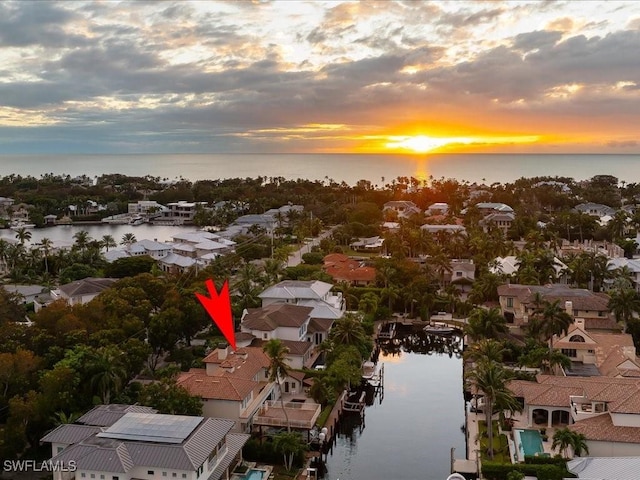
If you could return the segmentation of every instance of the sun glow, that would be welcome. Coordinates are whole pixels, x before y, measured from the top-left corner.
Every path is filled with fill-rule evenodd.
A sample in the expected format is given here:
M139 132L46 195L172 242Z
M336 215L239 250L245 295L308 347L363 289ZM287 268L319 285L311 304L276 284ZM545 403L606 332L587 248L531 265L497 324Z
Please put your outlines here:
M491 146L500 146L526 144L532 144L540 141L540 136L534 135L504 136L470 137L433 137L425 135L413 135L409 136L387 136L384 145L385 149L401 151L407 153L451 152L456 151L463 151L473 148L485 148Z
M426 153L441 147L452 144L469 143L469 139L465 138L440 138L423 135L417 135L415 136L390 136L385 148L392 149L398 149L410 151L417 153Z

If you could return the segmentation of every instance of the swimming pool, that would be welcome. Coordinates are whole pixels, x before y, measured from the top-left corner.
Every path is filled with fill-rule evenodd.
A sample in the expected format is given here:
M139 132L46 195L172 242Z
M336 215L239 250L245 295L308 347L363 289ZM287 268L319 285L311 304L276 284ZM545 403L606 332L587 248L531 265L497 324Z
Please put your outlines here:
M265 472L262 470L249 469L247 472L242 478L244 479L242 480L262 480Z
M534 456L537 454L542 454L544 450L541 436L538 430L532 429L514 429L514 441L516 445L519 461L524 461L524 456Z

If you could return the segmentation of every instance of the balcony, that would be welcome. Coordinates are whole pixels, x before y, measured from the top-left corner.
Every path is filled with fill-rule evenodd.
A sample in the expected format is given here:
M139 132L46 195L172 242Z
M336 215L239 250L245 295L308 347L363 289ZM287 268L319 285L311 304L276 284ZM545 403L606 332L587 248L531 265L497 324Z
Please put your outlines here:
M592 402L585 397L577 396L570 396L571 413L572 417L575 422L587 418L607 413L607 405L603 402Z
M313 427L321 411L321 405L309 402L302 403L294 402L285 402L284 407L286 412L286 416L279 401L267 401L260 409L254 417L253 424L258 425L276 427L287 427L287 417L292 428L309 430Z

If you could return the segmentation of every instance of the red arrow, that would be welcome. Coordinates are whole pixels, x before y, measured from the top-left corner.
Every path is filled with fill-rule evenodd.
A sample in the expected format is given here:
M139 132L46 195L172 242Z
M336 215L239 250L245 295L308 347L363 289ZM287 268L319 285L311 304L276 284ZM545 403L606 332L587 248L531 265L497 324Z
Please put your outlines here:
M231 310L231 304L229 290L228 280L225 280L219 295L212 280L208 279L205 284L211 298L196 292L196 296L206 310L210 317L220 330L235 352L236 344L234 327Z

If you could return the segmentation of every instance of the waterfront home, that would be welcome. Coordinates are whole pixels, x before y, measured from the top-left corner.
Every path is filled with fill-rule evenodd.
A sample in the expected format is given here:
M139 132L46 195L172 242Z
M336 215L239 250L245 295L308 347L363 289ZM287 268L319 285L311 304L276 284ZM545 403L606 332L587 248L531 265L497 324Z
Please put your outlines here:
M279 399L279 392L275 382L269 381L269 359L262 349L257 347L242 347L233 352L229 346L223 345L204 358L205 369L194 368L180 374L177 379L177 384L182 386L193 395L199 395L203 401L203 416L209 416L227 418L235 422L234 431L250 432L260 426L286 426L285 416L280 407L274 405ZM285 409L295 428L311 430L320 412L321 406L314 403L310 403L302 410L299 403L292 405L285 403ZM302 379L294 372L281 380L284 394L293 395L302 395L301 400L305 401ZM265 414L268 410L277 418L270 418ZM281 416L277 415L279 408Z
M185 221L189 222L192 221L196 213L199 209L207 207L207 202L189 202L181 200L182 201L168 203L166 206L167 209L162 211L164 219Z
M136 215L165 216L170 210L169 208L155 201L145 200L140 200L134 203L128 203L128 215Z
M197 266L205 267L206 265L203 261L175 253L171 253L158 260L158 265L162 271L174 274L184 273L184 272L193 267L199 267Z
M352 286L368 286L376 282L376 270L372 267L365 266L363 262L351 258L346 255L339 253L333 253L323 257L323 270L337 282L341 282L346 283Z
M317 318L329 318L336 319L341 318L346 308L341 292L336 293L330 292L334 285L317 280L304 281L298 280L287 280L271 286L264 290L258 297L261 298L263 307L275 304L288 304L314 307L310 317Z
M42 285L27 285L7 284L0 287L12 294L15 294L23 304L29 304L34 303L37 299L48 298L49 296L49 289Z
M491 214L498 213L514 213L513 208L508 205L503 203L493 202L480 202L473 205L479 212L483 216L487 216ZM460 213L464 214L468 211L466 208Z
M420 227L421 229L430 233L435 234L439 232L444 232L453 233L458 232L466 234L466 230L464 226L457 224L425 224Z
M173 246L170 244L153 240L142 239L126 247L126 252L131 256L140 256L147 255L157 260L158 260L173 252Z
M581 479L586 480L608 480L612 479L619 480L637 480L640 472L640 456L610 458L612 457L597 457L590 456L575 458L567 463L567 470Z
M314 308L297 305L284 303L274 303L262 307L245 310L242 317L240 326L242 332L249 333L262 340L267 340L275 338L283 340L287 340L302 341L305 337L313 309Z
M565 285L551 284L542 286L513 284L506 284L498 286L498 291L500 307L508 323L518 326L526 325L538 306L534 302L538 293L542 301L554 302L558 301L561 307L573 318L584 318L585 329L600 328L611 329L616 327L615 321L611 318L608 305L609 296L603 293L594 293L587 289L571 288Z
M250 437L246 434L230 433L235 423L226 419L193 416L157 414L155 410L139 406L117 405L100 405L80 418L76 423L61 425L46 435L40 441L52 444L51 464L68 467L54 470L53 480L85 479L116 480L164 480L168 479L189 480L217 480L230 478L230 473L241 459L241 449Z

